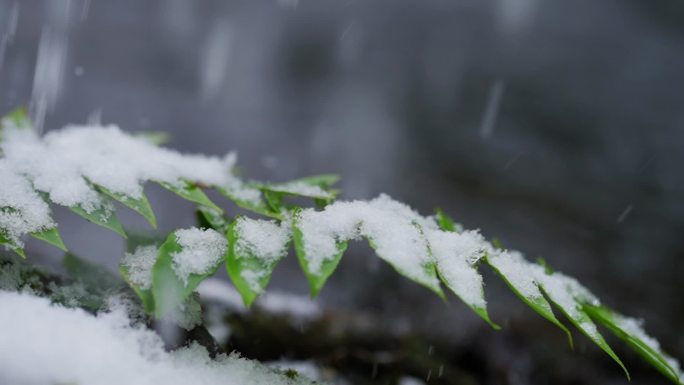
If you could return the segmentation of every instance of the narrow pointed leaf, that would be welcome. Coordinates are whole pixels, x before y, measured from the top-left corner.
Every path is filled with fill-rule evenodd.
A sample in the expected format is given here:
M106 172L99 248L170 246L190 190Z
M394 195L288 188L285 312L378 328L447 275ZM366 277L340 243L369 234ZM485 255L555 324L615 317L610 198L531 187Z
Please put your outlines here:
M197 207L197 213L198 223L201 227L206 228L210 228L222 233L226 233L229 227L229 221L219 212L209 207L201 205Z
M458 232L456 226L455 222L448 216L438 207L435 215L440 228L445 231Z
M306 253L303 239L303 235L297 224L297 215L295 215L293 222L293 240L295 247L295 251L301 267L309 283L312 298L316 297L329 277L335 270L348 246L348 242L337 242L337 252L333 258L324 260L321 265L319 270L313 271L310 267L310 258Z
M131 281L129 272L127 268L124 264L120 264L119 269L120 275L133 290L140 299L146 312L149 314L153 314L155 310L155 306L153 294L151 289L143 289Z
M271 209L269 205L265 202L262 194L256 189L252 191L256 196L249 199L246 198L237 192L227 188L217 187L217 191L232 201L237 206L244 209L258 214L276 219L283 219L282 215L278 212Z
M20 247L16 245L8 239L1 233L0 234L0 245L4 245L9 249L15 252L16 254L25 259L26 257L25 253L22 247Z
M630 379L630 373L617 355L608 344L598 330L596 326L587 313L583 309L582 305L575 300L571 301L568 298L572 295L568 293L560 293L555 286L553 288L547 283L543 282L539 284L546 295L564 314L568 320L588 338L614 360L623 370L627 378Z
M446 297L443 292L440 286L440 281L437 275L437 270L435 264L432 262L426 262L421 265L422 272L418 273L404 269L401 265L398 264L393 257L381 254L377 245L373 239L366 237L370 246L374 249L378 257L386 262L391 266L401 275L410 280L430 290L439 296L441 299L446 301Z
M156 182L166 189L189 201L205 206L210 207L222 213L223 213L223 209L210 200L200 187L187 181L179 181L179 184L172 184L164 182Z
M67 252L68 250L63 241L60 235L59 231L57 227L52 227L54 228L47 229L41 232L35 232L31 234L34 238L39 239L55 246L63 251Z
M154 312L157 318L161 318L176 308L188 298L199 284L206 278L214 274L220 265L220 261L211 269L205 274L189 274L187 282L183 282L177 275L173 267L173 254L180 252L183 248L177 242L175 233L171 233L167 239L160 247L158 253L158 257L152 271L152 294L154 301Z
M144 193L142 193L140 198L133 198L120 193L114 192L102 186L97 185L97 188L103 193L115 200L119 202L143 216L155 230L157 228L157 224L155 215L149 201Z
M319 186L326 189L335 184L340 180L340 176L336 174L321 174L319 175L314 175L301 178L295 180L292 182L301 182L306 184Z
M496 330L502 329L499 325L493 322L489 316L485 301L482 277L477 269L477 264L486 252L479 246L484 240L478 232L466 232L459 234L454 231L453 221L444 215L442 216L448 220L439 224L442 230L429 232L425 235L441 281L470 308Z
M681 374L670 363L675 361L662 351L658 343L644 332L638 322L635 320L624 317L605 307L586 305L585 310L590 317L600 324L604 326L616 336L628 344L632 349L666 377L676 384L682 384Z
M508 286L514 294L518 297L529 307L544 318L559 328L567 335L568 341L571 347L573 346L573 338L571 333L566 326L559 321L554 314L551 306L545 298L532 277L533 274L521 272L521 268L528 267L536 268L536 265L531 264L523 259L519 254L489 252L485 257L486 262L503 280Z
M91 222L111 230L125 238L127 237L125 232L115 213L111 200L102 194L99 194L101 199L102 205L89 213L80 206L75 206L69 207L70 210Z
M250 306L253 302L265 289L276 265L286 254L290 236L278 225L272 222L247 219L239 217L230 226L228 233L228 255L226 263L227 272L241 295L246 306ZM254 242L257 239L249 239L255 235L248 236L240 232L245 230L245 224L257 225L252 227L253 231L258 231L257 237L269 237L276 247L270 247L265 250Z

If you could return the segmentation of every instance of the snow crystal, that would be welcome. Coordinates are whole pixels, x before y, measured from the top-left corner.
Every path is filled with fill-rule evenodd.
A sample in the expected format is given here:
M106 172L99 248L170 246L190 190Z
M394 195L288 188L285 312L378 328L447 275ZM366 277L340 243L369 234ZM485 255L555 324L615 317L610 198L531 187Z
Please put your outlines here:
M290 227L287 223L279 224L271 220L256 220L244 217L239 217L235 224L235 229L237 236L235 247L238 256L244 256L249 255L258 258L266 263L273 263L284 257L287 251L286 247L290 237Z
M432 254L435 259L440 274L459 297L469 305L480 308L484 308L486 304L483 294L483 284L482 277L477 271L474 266L485 253L485 240L477 231L466 231L461 233L449 232L438 230L427 230L426 235Z
M116 309L112 312L94 316L79 309L70 309L50 304L48 299L34 297L27 294L0 292L0 329L11 331L0 335L0 383L20 385L54 383L71 383L101 385L117 385L122 384L151 385L156 384L179 385L191 384L206 385L279 385L312 383L301 377L295 380L279 374L256 362L243 359L236 355L221 355L212 360L205 349L197 344L172 352L165 352L161 339L153 332L141 326L132 326L124 310Z
M173 262L173 268L179 278L187 285L187 280L191 274L207 274L219 262L226 252L227 244L226 238L215 230L207 229L190 228L178 230L175 233L177 243L181 246L181 251L172 254Z
M49 206L43 200L32 188L28 180L11 169L5 160L0 159L0 205L0 229L3 235L15 245L21 246L20 236L30 233L45 230L55 226L50 216Z
M430 262L429 251L421 229L437 229L434 219L422 217L405 204L398 202L383 194L370 201L340 201L327 206L322 212L311 209L302 210L299 220L299 228L302 233L305 252L307 256L309 271L319 272L323 263L328 260L333 259L337 251L336 243L364 237L368 238L379 256L391 263L402 272L421 282L437 285L436 280L425 271L424 266Z
M158 248L154 245L148 245L146 246L138 246L133 253L126 253L122 263L125 268L126 268L130 282L144 290L150 289L152 285L152 270L157 258Z

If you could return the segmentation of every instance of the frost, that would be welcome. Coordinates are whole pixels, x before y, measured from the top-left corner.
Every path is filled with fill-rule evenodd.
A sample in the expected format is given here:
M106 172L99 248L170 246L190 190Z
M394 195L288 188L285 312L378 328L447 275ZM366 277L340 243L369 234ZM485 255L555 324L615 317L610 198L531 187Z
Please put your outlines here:
M153 245L148 245L146 246L138 246L133 253L126 253L122 263L125 268L126 268L128 277L131 283L139 287L143 290L149 290L152 285L152 270L157 258L158 248Z
M0 292L0 329L13 331L0 335L0 383L20 385L37 384L72 384L117 385L121 384L154 385L158 384L177 385L193 384L204 385L279 385L310 384L311 382L301 377L290 379L258 363L241 358L235 354L219 356L212 360L204 348L197 344L171 352L165 351L161 340L155 333L140 326L131 326L131 321L122 309L94 316L79 309L70 309L50 304L48 300L24 294Z
M227 247L227 242L224 236L212 229L206 229L191 228L178 230L175 233L177 243L181 246L181 251L172 254L173 262L173 268L179 278L187 285L187 280L191 274L204 274L209 273L214 266L216 266L224 255Z
M287 251L286 247L290 237L290 226L284 223L282 225L273 221L248 219L250 218L241 217L236 220L235 227L237 236L236 241L236 251L238 256L244 256L249 255L262 260L266 263L272 263L277 261L284 257Z
M398 202L383 194L370 201L337 202L328 206L322 211L307 209L301 212L299 220L299 228L302 232L304 249L308 259L309 270L315 273L319 272L323 263L334 258L337 252L337 243L364 237L369 240L379 256L391 263L401 272L418 281L437 286L436 278L426 273L424 266L431 262L428 246L420 229L437 229L434 220L422 217L405 204Z

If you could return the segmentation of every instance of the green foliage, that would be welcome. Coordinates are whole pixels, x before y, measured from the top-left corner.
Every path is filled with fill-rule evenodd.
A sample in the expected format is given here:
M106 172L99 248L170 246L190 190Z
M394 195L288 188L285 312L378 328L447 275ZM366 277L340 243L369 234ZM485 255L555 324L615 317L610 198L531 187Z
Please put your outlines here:
M293 241L297 257L309 283L311 296L313 298L317 296L327 280L335 270L348 246L348 242L337 242L337 252L333 258L323 261L319 271L311 271L309 264L310 257L307 256L303 241L303 235L298 225L299 216L295 213L293 224Z
M248 182L244 186L259 194L258 199L248 194L249 200L237 189L224 186L201 186L192 181L180 180L175 183L157 182L162 186L183 198L196 204L198 221L202 227L214 229L227 237L228 247L225 257L205 274L190 274L185 281L177 275L173 263L174 254L182 250L174 232L159 246L157 257L151 272L151 288L143 289L132 282L130 272L122 264L120 274L136 293L148 313L162 317L179 308L192 294L202 281L216 272L222 262L226 261L226 270L247 306L251 305L266 288L279 259L270 260L237 247L241 235L236 231L236 222L224 217L224 210L208 198L202 188L214 189L241 208L262 216L276 219L291 226L292 241L297 258L309 283L312 298L318 294L337 267L348 246L348 241L336 240L336 253L330 258L324 259L319 269L312 271L310 261L317 256L307 255L299 214L302 207L287 200L294 197L296 202L311 200L319 207L327 206L337 197L338 191L331 188L340 178L335 175L318 175L281 183ZM514 279L494 262L495 255L504 249L495 239L487 250L483 250L477 261L463 268L479 276L478 267L489 266L505 281L508 286L525 304L566 333L572 347L572 335L568 329L554 314L552 303L583 334L618 363L629 377L627 370L596 328L594 321L605 327L625 342L648 362L674 383L681 384L680 376L669 357L651 340L631 329L625 327L617 313L572 290L562 291L548 285L544 277L558 277L542 260L538 265L526 263L539 269L547 275L527 282L533 287ZM111 191L101 186L96 186L102 204L94 210L87 211L80 207L69 207L72 211L92 222L115 231L123 237L127 236L113 209L112 199L118 201L145 217L152 227L156 228L156 217L146 196L135 199ZM387 262L400 274L445 298L440 282L444 284L467 304L457 282L450 278L448 268L432 260L424 262L421 266L422 271L408 271L396 262L392 255L384 255L370 236L367 241L379 257ZM94 287L103 274L74 256L66 255L65 265L72 274L90 280L89 285ZM65 251L66 247L56 227L31 235ZM443 231L463 233L463 229L439 208L434 218ZM30 128L31 124L23 110L16 110L6 117L13 125ZM501 328L490 319L486 306L468 304L472 310L497 330ZM0 242L24 257L24 252L0 232ZM129 243L129 251L133 251L135 245L151 243L149 239L132 236ZM155 135L144 139L156 142L162 136ZM430 246L426 238L426 246L431 253ZM423 229L414 223L422 234Z
M163 182L158 182L159 185L185 199L199 205L209 207L223 214L223 209L210 200L198 185L188 181L180 181L176 184L174 184Z
M31 234L34 238L39 239L53 245L57 247L63 251L67 252L68 250L63 241L57 227L52 227L54 228L47 229L40 232L35 232Z
M91 222L113 231L125 238L127 237L122 225L117 217L111 200L102 194L99 194L102 204L98 207L92 210L88 211L79 206L68 207L71 211Z
M134 198L118 193L112 191L102 186L97 186L98 190L115 200L119 202L143 216L148 221L152 227L156 229L157 225L156 218L151 206L145 194L143 193L140 198Z
M193 292L198 285L206 278L214 274L218 268L220 264L215 265L207 274L190 274L185 282L178 277L173 267L173 254L181 251L182 247L177 242L175 233L172 233L161 246L158 252L158 256L152 271L152 296L154 300L154 312L157 317L163 317L183 303Z
M271 275L279 260L268 260L263 256L255 255L251 250L242 250L237 247L239 234L236 229L236 225L240 218L237 218L229 227L227 234L228 242L228 250L226 264L227 271L232 281L243 299L246 306L250 306L259 295L264 291L270 280ZM247 280L245 276L252 278Z

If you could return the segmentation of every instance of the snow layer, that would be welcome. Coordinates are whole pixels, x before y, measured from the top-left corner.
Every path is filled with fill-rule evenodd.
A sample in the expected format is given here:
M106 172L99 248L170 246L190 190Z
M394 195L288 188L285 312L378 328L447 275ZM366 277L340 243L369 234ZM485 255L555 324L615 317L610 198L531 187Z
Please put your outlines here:
M7 127L3 130L3 140L0 147L10 168L28 177L36 189L48 193L53 202L70 207L79 205L89 213L100 206L98 195L89 182L94 183L114 192L133 198L140 198L143 191L143 183L150 180L177 185L181 180L188 180L205 185L223 187L242 197L256 199L254 191L247 189L229 172L235 161L235 154L230 154L223 158L200 155L184 155L175 151L155 146L147 140L124 133L117 126L68 126L63 129L51 132L41 138L33 130Z
M179 278L186 284L189 276L192 274L205 274L210 272L220 261L223 258L227 248L227 241L225 237L213 229L206 229L190 228L178 230L175 233L177 243L181 246L181 251L172 254L173 262L173 268Z
M307 257L309 270L315 273L319 272L324 261L333 259L337 251L336 243L367 237L379 256L391 263L403 273L418 281L429 283L433 286L438 285L433 276L428 275L423 266L431 262L429 250L421 229L437 229L436 221L421 216L406 205L383 194L371 201L339 201L328 206L322 211L307 209L301 212L298 225L303 235L304 250Z
M124 309L116 309L111 312L94 316L79 309L70 309L50 304L48 300L25 294L0 292L0 331L0 383L18 385L40 384L141 385L184 385L188 384L209 385L265 385L306 384L311 382L301 378L297 381L278 374L258 363L240 358L235 354L219 356L213 361L204 348L196 344L173 352L164 351L162 341L155 333L140 326L131 326Z
M49 206L43 200L33 189L30 182L24 177L16 173L4 159L0 159L0 232L17 247L22 245L20 237L28 233L42 231L55 226L50 216Z
M139 287L143 290L147 290L151 288L152 284L152 270L157 258L158 248L154 245L138 246L133 253L126 253L122 263L128 273L128 277L133 284Z
M445 280L450 288L465 302L469 305L478 308L484 308L486 304L483 293L483 284L482 277L476 269L476 265L485 252L485 240L477 231L466 231L461 233L449 232L438 230L426 230L426 235L432 254L435 259L440 276Z
M238 256L244 256L249 255L260 259L267 263L272 263L277 261L284 257L287 251L286 247L290 237L291 228L287 223L279 224L271 220L257 220L244 217L241 217L236 220L235 229L237 237L235 248Z

